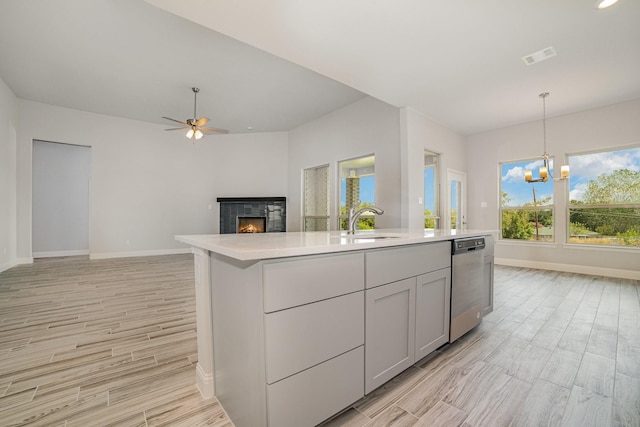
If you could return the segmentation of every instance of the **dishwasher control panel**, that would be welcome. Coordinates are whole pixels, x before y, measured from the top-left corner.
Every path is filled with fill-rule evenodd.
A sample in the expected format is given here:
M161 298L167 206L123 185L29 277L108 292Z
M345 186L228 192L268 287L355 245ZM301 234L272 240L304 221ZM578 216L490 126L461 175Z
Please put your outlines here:
M454 255L470 251L484 249L485 247L485 237L472 237L474 238L459 239L453 240L452 250L452 254Z

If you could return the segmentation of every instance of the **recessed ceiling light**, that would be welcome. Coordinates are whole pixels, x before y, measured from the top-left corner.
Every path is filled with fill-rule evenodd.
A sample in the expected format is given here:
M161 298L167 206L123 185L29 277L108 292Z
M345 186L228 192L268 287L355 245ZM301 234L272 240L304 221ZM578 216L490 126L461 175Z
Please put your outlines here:
M556 55L556 50L551 46L523 57L522 58L526 65L531 65L538 62L548 59Z
M619 1L617 0L598 0L596 7L599 9L604 9L609 7L617 3Z

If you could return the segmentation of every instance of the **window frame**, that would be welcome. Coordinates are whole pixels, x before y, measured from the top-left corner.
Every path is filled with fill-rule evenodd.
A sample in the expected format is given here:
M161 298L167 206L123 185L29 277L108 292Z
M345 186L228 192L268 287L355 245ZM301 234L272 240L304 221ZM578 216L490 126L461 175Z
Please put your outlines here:
M498 200L499 228L499 239L504 242L516 243L535 244L540 245L557 243L557 219L555 194L556 188L553 177L554 166L554 157L549 157L549 179L545 184L549 183L552 185L550 193L552 196L551 204L539 205L526 205L504 206L502 201L503 187L503 166L508 165L528 164L531 165L541 161L541 157L535 157L525 159L499 162L498 166L499 172ZM504 227L503 222L504 216L503 211L522 211L539 212L550 211L551 215L551 239L549 240L542 238L519 239L513 238L505 238L503 234ZM538 183L528 183L524 178L524 169L521 168L523 173L522 176L522 185L534 186ZM535 230L534 235L536 234L537 230Z
M307 219L326 219L327 223L326 227L326 231L330 230L331 223L330 206L330 164L324 164L303 169L302 174L302 231L319 231L317 230L307 230ZM317 171L325 168L326 172L325 195L326 193L326 215L318 215L317 212L313 214L307 214L307 206L308 195L307 191L308 187L307 182L307 171Z
M434 230L440 229L441 225L440 196L440 153L435 152L428 149L424 149L423 170L423 185L426 180L425 175L425 171L429 168L433 169L434 181L433 193L434 203L434 209L431 215L426 215L425 212L427 208L426 204L427 196L427 190L426 185L423 189L423 225L429 220L434 220ZM433 157L433 161L427 164L427 157ZM430 228L423 227L427 230Z
M572 241L571 228L571 216L572 210L603 209L636 209L640 210L640 202L636 203L627 203L577 204L571 204L571 182L572 176L569 176L569 181L564 193L566 207L564 216L566 221L565 242L568 246L575 248L585 248L609 250L640 251L640 245L627 245L592 243L576 241ZM576 157L610 153L629 150L640 150L640 144L632 144L634 145L612 147L605 149L590 150L586 151L570 153L566 154L567 160L567 164L571 165L571 160ZM609 170L609 172L626 169L627 168ZM618 237L611 236L611 239L615 241ZM603 174L599 172L596 176L600 176Z
M343 176L343 170L352 169L356 172L356 177L367 177L374 176L373 193L373 200L372 204L375 205L376 193L377 186L375 180L375 153L371 153L364 155L338 161L336 169L337 179L336 181L337 185L337 204L337 222L336 229L339 231L347 230L346 223L348 219L348 206L347 213L342 214L342 179L350 177L350 174ZM375 229L375 214L366 212L359 217L359 224L369 221L373 221L373 226ZM364 161L365 163L368 159L372 159L372 163L359 166L358 163ZM363 203L359 198L358 205L360 207ZM356 171L361 169L364 171L361 174ZM346 199L345 206L346 208Z

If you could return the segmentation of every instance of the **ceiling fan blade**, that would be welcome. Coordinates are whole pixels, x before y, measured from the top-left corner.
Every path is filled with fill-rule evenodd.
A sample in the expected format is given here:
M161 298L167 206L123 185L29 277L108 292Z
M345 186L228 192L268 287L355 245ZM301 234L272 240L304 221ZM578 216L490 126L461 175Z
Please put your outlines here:
M178 123L179 123L184 126L189 127L189 125L185 122L178 120L163 116L162 118L164 119Z
M230 132L229 131L225 129L209 127L200 127L199 129L204 132L209 132L222 133L226 134Z
M183 130L188 129L184 127L179 127L181 128L174 128L164 129L166 131Z
M206 125L205 124L210 120L207 117L203 117L199 119L195 122L195 125L199 127Z

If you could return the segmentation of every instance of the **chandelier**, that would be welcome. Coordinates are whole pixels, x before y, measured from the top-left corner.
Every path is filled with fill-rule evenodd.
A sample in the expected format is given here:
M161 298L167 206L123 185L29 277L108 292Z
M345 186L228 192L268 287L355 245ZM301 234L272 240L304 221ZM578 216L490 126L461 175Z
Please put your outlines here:
M538 95L543 100L543 144L544 152L542 156L543 164L539 169L539 177L535 179L533 177L532 170L525 170L525 179L527 183L547 182L549 177L553 178L549 170L549 154L547 153L546 134L546 99L549 95L548 91ZM560 181L569 178L569 166L566 165L561 166Z

